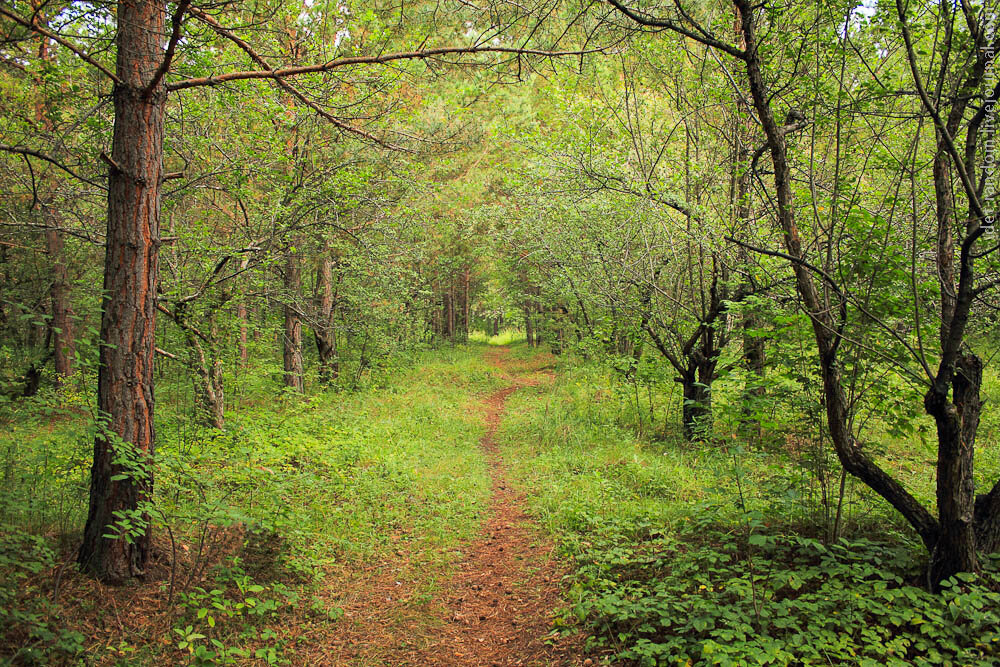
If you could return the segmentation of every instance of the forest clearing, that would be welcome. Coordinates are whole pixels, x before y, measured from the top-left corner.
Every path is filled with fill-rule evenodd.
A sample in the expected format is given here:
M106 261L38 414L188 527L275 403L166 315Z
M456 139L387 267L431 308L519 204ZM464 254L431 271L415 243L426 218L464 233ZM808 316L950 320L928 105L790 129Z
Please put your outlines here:
M992 665L1000 662L1000 228L997 224L1000 0L436 0L357 4L350 0L0 0L0 665L758 665Z

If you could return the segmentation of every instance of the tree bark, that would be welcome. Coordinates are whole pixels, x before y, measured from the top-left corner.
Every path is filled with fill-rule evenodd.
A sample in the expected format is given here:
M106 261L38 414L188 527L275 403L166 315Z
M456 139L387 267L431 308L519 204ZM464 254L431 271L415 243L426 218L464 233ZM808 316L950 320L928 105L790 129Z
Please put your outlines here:
M160 62L166 4L150 0L131 0L118 3L117 63L115 72L122 83L113 89L115 119L110 162L105 266L97 404L102 424L94 446L88 518L77 560L84 570L106 581L121 582L144 573L150 550L150 518L141 505L151 499L153 479L147 464L155 449L153 372L156 293L159 239L163 133L166 92L162 80L150 90L145 90ZM124 537L114 525L127 517L135 529Z
M979 391L982 379L982 363L976 355L967 353L959 357L952 385L952 401L930 389L925 400L926 410L935 418L938 440L937 485L936 493L940 531L931 553L928 577L932 586L959 572L973 572L979 568L975 519L975 494L973 472L975 441L981 410Z
M49 256L52 269L52 284L50 290L52 311L53 347L55 369L60 382L72 375L75 356L75 341L68 272L64 256L64 246L62 237L56 226L55 215L50 211L46 211L46 217L49 227L46 231L47 252Z
M328 384L336 380L339 375L339 362L337 352L337 339L334 325L335 305L332 270L332 261L329 256L328 247L321 256L317 269L316 295L317 325L314 330L314 334L319 360L319 378L322 383Z
M304 391L304 367L302 355L302 343L301 320L295 302L301 293L301 267L297 249L289 249L286 256L284 281L285 295L285 301L283 309L284 321L283 352L284 384L300 393Z

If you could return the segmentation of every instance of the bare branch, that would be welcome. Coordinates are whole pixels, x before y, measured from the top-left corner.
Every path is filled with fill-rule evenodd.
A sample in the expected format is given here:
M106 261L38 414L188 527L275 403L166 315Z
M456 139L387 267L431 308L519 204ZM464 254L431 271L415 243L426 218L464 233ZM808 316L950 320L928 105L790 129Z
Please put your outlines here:
M398 150L407 150L400 147L390 144L366 131L355 127L337 118L308 98L290 83L281 78L275 78L274 83L313 110L324 119L344 131L358 135L381 146ZM247 54L251 59L266 70L275 72L266 60L254 50L252 46L219 24L215 19L198 8L191 8L189 12L210 27L214 32L231 41Z
M189 5L191 0L179 0L176 10L172 18L172 31L165 52L163 60L143 92L144 97L150 96L168 71L172 62L177 44L180 38L182 18Z
M97 183L81 176L70 168L64 165L56 159L40 151L24 147L15 146L11 146L0 144L0 152L5 152L38 158L50 163L78 180L87 184L101 189L106 190L106 186Z
M631 9L618 0L607 0L613 7L630 19L643 26L668 29L687 37L707 46L713 47L741 60L745 59L746 55L745 51L712 37L709 33L692 21L693 31L674 19L653 17L645 13ZM685 13L685 18L690 19Z
M211 86L238 80L276 79L312 73L322 73L349 66L369 64L383 64L396 61L409 60L423 60L449 55L471 55L485 53L496 53L518 55L529 55L550 58L585 55L605 52L603 47L585 50L565 51L551 51L495 46L455 46L389 53L380 55L347 57L312 65L287 67L276 70L263 70L231 72L214 76L200 77L174 82L167 85L167 89L171 91L203 86Z

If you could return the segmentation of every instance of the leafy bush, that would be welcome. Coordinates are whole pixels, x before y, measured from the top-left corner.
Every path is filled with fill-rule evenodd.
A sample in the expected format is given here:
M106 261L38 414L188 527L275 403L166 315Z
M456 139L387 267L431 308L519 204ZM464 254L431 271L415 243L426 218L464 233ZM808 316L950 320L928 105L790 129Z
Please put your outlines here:
M593 532L587 546L573 554L578 566L575 578L575 613L595 630L597 642L613 649L618 657L642 666L682 664L845 664L868 665L901 664L994 664L1000 653L1000 570L995 559L981 576L963 575L948 581L941 596L914 585L920 568L910 549L864 539L844 540L828 545L812 539L723 530L696 519L672 536L658 532L647 525L606 526ZM702 506L698 515L711 517L714 508Z
M0 527L0 572L5 573L0 579L0 645L17 647L5 658L0 655L0 665L13 664L43 665L62 662L82 653L84 637L80 632L62 627L58 619L53 617L54 606L35 580L35 576L54 567L55 557L45 538L20 532L9 528Z

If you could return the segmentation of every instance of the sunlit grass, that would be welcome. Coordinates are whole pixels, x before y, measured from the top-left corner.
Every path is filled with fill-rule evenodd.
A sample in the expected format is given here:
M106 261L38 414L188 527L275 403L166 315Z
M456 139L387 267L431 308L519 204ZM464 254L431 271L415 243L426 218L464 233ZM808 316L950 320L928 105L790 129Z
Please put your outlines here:
M523 331L508 328L503 330L496 336L489 335L485 332L481 331L474 331L469 333L469 341L473 343L484 343L496 346L504 346L519 342L525 341L526 337Z

